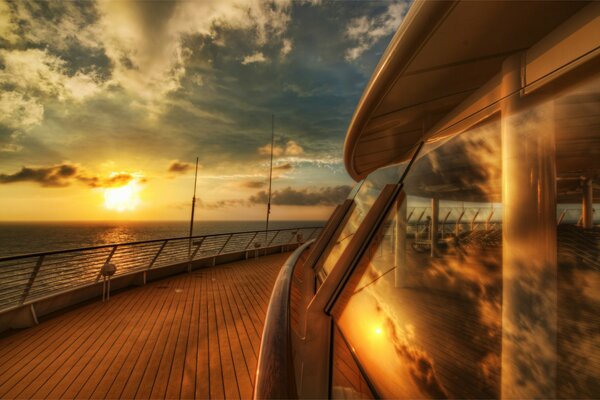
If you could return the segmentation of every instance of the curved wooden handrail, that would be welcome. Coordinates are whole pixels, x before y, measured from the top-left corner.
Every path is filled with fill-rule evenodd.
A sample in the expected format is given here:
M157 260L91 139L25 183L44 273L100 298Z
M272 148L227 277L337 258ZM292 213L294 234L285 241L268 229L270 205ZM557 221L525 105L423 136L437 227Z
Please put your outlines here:
M292 279L295 266L300 256L307 247L314 242L314 238L296 249L283 265L275 283L270 299L264 326L257 368L253 399L293 399L297 397L291 345L290 328L290 296Z

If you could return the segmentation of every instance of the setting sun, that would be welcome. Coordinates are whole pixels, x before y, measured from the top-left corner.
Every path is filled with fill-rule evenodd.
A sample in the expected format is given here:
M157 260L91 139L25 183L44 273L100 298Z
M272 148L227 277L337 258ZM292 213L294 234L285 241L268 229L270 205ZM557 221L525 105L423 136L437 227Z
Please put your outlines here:
M114 188L108 188L104 190L104 196L105 200L104 205L106 209L121 212L135 210L141 201L139 194L140 188L136 181L132 180L126 185Z

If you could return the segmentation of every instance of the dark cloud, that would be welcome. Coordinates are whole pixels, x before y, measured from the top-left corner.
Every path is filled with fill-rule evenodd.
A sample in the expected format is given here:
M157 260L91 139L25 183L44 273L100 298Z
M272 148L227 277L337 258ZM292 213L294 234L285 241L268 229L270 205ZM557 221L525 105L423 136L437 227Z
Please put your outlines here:
M232 207L237 207L244 206L246 207L250 205L246 200L240 199L231 199L221 200L213 202L206 202L201 199L197 199L196 203L196 207L206 209L218 209Z
M246 188L257 189L263 188L266 184L266 182L264 181L245 181L241 183L241 186Z
M336 205L344 201L351 189L349 185L341 185L330 187L322 187L318 189L294 189L290 187L272 192L272 204L279 205L308 206L322 205L327 206ZM265 191L261 191L247 199L252 204L266 204L268 200L268 195Z
M183 162L178 160L174 160L172 161L171 161L168 167L168 172L172 173L183 174L193 170L193 164L187 162Z
M23 182L31 182L36 183L43 187L55 188L68 186L75 182L80 182L92 188L110 188L123 186L136 179L139 183L145 183L147 179L125 172L120 172L107 177L101 177L87 174L78 164L64 163L47 167L29 167L25 166L19 171L12 174L0 174L0 184L9 184Z
M77 176L77 180L84 183L89 186L93 188L110 188L119 187L127 185L130 181L136 180L141 183L145 183L147 180L144 178L138 178L132 174L125 172L121 172L112 175L107 178L102 178L95 176L91 176L81 175Z
M44 187L61 187L68 186L74 178L76 178L78 167L71 164L61 164L48 167L35 168L29 167L22 167L21 170L13 174L0 174L0 184L6 184L22 182L34 182L39 184Z
M334 206L344 201L352 187L345 185L331 187L323 187L315 189L303 189L297 190L290 187L281 190L277 190L272 193L272 204L276 205L293 206ZM217 209L229 207L249 207L255 205L259 205L266 204L268 200L268 193L262 190L246 199L228 199L211 202L205 202L198 200L197 207L208 209ZM259 184L259 182L251 182L248 184Z

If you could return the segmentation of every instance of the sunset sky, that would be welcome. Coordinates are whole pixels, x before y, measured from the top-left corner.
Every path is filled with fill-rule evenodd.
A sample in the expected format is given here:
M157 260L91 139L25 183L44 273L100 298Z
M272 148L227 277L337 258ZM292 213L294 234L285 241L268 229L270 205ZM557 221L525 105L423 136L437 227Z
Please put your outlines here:
M403 2L310 1L279 2L210 0L179 2L7 2L0 0L0 221L73 220L181 220L189 218L195 157L200 157L198 219L264 219L272 113L275 117L276 142L272 218L277 219L324 219L344 197L353 183L344 170L341 149L347 126L364 87L380 57L409 7Z

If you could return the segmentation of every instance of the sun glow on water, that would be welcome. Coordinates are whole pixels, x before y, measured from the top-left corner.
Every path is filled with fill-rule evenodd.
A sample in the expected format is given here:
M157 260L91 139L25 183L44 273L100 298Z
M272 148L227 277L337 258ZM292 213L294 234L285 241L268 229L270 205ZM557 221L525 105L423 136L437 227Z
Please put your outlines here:
M113 210L118 212L131 211L135 210L141 202L140 195L139 196L140 188L138 184L134 179L127 184L123 186L112 188L106 188L104 191L104 205L106 209Z

